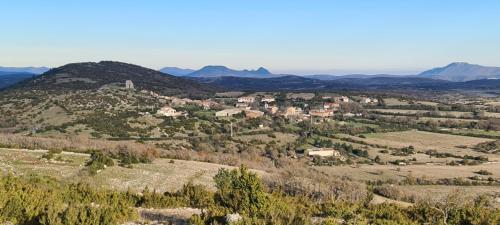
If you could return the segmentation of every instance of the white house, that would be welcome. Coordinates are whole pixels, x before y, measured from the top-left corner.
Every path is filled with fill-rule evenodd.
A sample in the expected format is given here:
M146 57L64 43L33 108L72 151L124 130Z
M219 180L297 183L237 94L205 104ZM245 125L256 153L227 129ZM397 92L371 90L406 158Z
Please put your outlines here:
M334 157L338 158L343 161L345 160L345 157L340 154L340 152L332 148L309 148L311 149L307 149L306 152L308 156L313 156L330 157Z
M253 103L255 100L255 98L250 96L247 96L243 97L238 98L237 102L238 101L240 103Z
M374 98L364 97L361 99L361 103L364 104L373 104L371 103L375 104L378 103L378 99Z
M261 101L262 102L268 103L275 102L275 98L274 98L268 97L270 98L262 98Z
M159 115L169 117L174 117L183 115L183 113L182 112L178 112L174 109L170 107L166 106L158 110L156 114Z

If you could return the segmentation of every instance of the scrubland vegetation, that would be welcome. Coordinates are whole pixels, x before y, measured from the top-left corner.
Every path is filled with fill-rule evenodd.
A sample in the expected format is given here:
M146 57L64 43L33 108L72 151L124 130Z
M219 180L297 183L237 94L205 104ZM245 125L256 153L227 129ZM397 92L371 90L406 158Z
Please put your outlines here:
M450 195L441 202L433 203L419 203L409 207L405 207L386 203L379 205L370 204L371 194L357 201L347 201L330 196L325 199L311 193L305 193L277 187L267 187L257 175L250 172L243 166L238 169L230 170L221 169L215 176L214 180L217 190L213 192L200 185L186 184L177 192L157 193L146 188L142 193L120 192L94 188L83 184L62 184L48 178L38 177L16 177L9 175L0 177L0 202L1 206L0 221L22 224L118 224L138 219L136 207L158 208L179 207L194 207L202 209L202 213L193 215L189 221L190 224L222 224L226 222L226 215L237 212L241 217L235 224L311 224L312 218L316 218L316 224L340 224L344 223L371 224L420 224L424 223L441 224L496 224L500 218L500 211L490 206L491 200L486 197L478 197L474 199L464 199L456 195ZM387 185L374 189L374 193L406 200L398 191Z
M227 216L236 213L241 217L235 224L494 224L499 222L500 174L499 153L500 121L497 117L498 108L492 105L499 99L464 95L414 96L373 92L363 93L238 93L220 94L209 99L215 106L205 107L194 102L176 105L170 96L162 97L148 91L128 90L111 85L106 85L96 90L63 91L59 90L17 91L2 92L0 111L0 168L3 172L0 194L0 211L2 222L10 221L16 224L121 224L132 221L147 223L140 210L190 207L202 210L188 221L192 224L224 224ZM232 108L241 95L257 99L247 106L264 114L251 119L244 111L229 117L216 116L216 112L225 108ZM336 111L326 117L310 116L310 112L338 102L338 97L346 95L350 102L340 102ZM155 113L165 105L184 114L173 118ZM272 105L281 110L273 115L260 100L265 98L274 98ZM454 188L468 190L469 196L452 195ZM300 115L286 116L285 111L291 107L299 109ZM437 199L424 189L441 190ZM367 97L378 101L369 103L361 102ZM324 151L326 155L309 154L317 150ZM205 100L210 96L198 96Z

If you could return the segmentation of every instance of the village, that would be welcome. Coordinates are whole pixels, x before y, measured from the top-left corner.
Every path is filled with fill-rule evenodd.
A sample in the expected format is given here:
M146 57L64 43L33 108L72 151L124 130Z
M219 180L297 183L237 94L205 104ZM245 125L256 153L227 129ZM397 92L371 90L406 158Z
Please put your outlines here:
M163 96L151 91L142 90L142 94L149 94L165 105L156 111L156 116L171 118L182 117L188 118L190 116L188 112L176 110L183 106L190 105L197 106L206 110L215 110L215 117L222 119L241 116L240 117L251 119L266 117L272 118L281 117L293 123L297 123L305 121L316 124L333 120L337 117L345 119L363 116L363 105L375 105L379 102L377 98L364 96L349 97L345 96L328 94L317 96L313 93L302 93L288 94L283 101L277 101L274 93L230 93L230 97L226 93L222 93L214 98L202 100L195 100L187 98L180 98L172 96ZM347 157L341 155L340 151L334 148L323 148L313 147L304 151L304 154L311 157L330 157L338 159L342 162L346 161ZM132 81L127 79L125 89L134 89ZM265 129L264 124L259 124L259 129ZM284 104L285 100L291 102L291 104Z

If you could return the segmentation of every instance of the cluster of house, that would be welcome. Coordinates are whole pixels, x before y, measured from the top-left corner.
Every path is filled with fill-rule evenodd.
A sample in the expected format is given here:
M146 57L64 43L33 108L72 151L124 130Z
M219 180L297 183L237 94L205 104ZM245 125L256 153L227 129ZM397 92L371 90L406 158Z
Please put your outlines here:
M215 117L229 117L241 114L248 118L255 118L262 117L267 112L268 114L301 120L313 117L326 118L332 117L339 111L342 103L348 103L352 100L345 96L331 97L325 96L324 99L330 99L333 101L324 102L321 108L317 109L312 109L307 113L304 112L302 108L292 106L283 108L280 110L276 105L276 99L273 97L263 97L258 100L252 96L244 96L238 98L233 108L222 108L226 107L212 100L194 100L186 98L179 98L159 95L153 92L149 92L152 96L169 102L168 106L163 107L157 111L157 115L169 117L186 116L187 112L178 112L172 107L181 106L188 104L196 105L205 108L203 109L223 109L215 113ZM361 99L361 103L368 104L378 102L377 99L365 97ZM343 117L350 117L361 116L361 114L345 113ZM256 110L256 108L260 108L260 110Z
M285 108L280 111L276 104L276 99L272 97L264 97L260 99L260 106L271 115L275 115L282 116L286 118L291 118L304 119L312 117L317 117L326 118L334 116L336 112L340 109L340 103L346 103L350 101L349 97L343 96L338 97L334 97L333 100L335 102L324 102L322 108L318 109L313 109L309 111L309 115L305 113L302 108L290 106ZM255 110L251 110L255 102L256 104L256 98L251 96L247 96L238 98L234 108L227 109L216 112L216 117L227 117L235 115L244 112L246 116L250 118L254 118L259 117L264 115L264 111ZM352 115L347 114L348 118ZM352 116L357 116L353 113Z

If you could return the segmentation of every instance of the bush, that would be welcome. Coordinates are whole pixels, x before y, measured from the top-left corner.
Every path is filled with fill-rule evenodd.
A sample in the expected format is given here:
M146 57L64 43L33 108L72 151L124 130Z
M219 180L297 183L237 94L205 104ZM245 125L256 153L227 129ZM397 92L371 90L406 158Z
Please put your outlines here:
M249 172L247 168L242 166L237 170L230 171L225 169L220 169L214 178L217 189L215 196L216 203L231 210L231 212L246 215L258 215L268 208L269 200L265 194L263 188L263 184L256 174Z
M109 166L113 166L114 164L113 160L100 151L94 151L96 150L92 151L91 152L90 160L86 163L86 167L87 167L89 172L91 175L95 175L100 170L102 170Z

